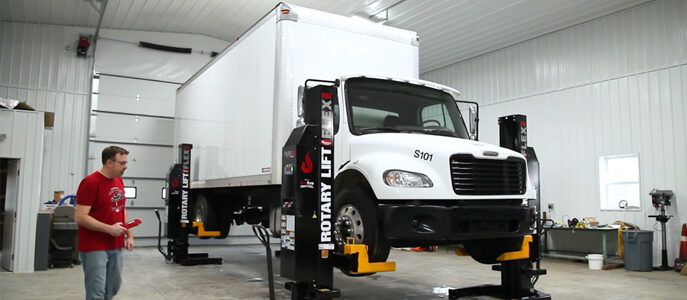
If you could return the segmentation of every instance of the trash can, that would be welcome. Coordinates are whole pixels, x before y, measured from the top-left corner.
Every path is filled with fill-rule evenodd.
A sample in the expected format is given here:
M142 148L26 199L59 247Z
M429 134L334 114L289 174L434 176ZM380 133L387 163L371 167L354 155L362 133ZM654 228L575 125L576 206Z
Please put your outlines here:
M653 231L649 230L622 230L622 235L624 250L624 255L625 269L633 271L651 271L653 268Z

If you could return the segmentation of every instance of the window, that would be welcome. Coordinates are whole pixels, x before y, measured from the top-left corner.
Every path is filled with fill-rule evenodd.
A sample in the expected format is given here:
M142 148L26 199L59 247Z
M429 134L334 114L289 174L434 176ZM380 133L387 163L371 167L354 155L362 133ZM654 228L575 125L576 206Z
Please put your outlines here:
M433 126L445 127L450 129L454 131L454 127L449 114L447 107L443 104L434 104L423 108L421 114L421 120L424 127Z
M135 187L124 187L125 193L125 197L128 199L135 199L137 194L137 188Z
M377 109L362 107L352 107L352 110L356 117L356 126L361 127L380 127L384 126L384 121L387 116L391 116L398 117L397 113L389 111Z
M354 135L395 132L408 132L447 136L468 139L468 134L464 122L453 97L447 92L423 86L394 81L364 78L351 78L346 81L346 93L349 127Z
M628 154L626 155L621 155L603 156L599 158L600 184L600 206L602 210L640 209L639 167L639 154Z

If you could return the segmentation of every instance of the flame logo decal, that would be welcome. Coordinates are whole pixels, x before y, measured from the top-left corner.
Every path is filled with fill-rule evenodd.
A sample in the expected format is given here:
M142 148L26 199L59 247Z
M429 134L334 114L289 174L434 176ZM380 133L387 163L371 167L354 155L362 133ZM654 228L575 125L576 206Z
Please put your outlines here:
M301 164L300 167L302 172L307 174L312 172L313 168L313 163L310 157L310 154L306 152L305 159Z

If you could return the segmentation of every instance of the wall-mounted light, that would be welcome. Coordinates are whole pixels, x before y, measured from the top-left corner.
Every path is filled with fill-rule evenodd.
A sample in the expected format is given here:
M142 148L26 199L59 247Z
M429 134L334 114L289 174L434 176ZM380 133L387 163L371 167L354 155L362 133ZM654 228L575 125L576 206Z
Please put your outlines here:
M87 55L88 50L90 46L90 35L82 34L80 34L80 35L77 46L76 52L78 57L86 57Z

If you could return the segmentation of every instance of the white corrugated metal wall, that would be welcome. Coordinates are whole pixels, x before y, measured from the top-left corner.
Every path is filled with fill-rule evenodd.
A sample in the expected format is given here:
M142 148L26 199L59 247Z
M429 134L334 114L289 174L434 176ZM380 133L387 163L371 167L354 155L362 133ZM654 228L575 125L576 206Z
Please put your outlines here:
M53 128L46 130L45 151L42 180L35 180L29 184L36 186L42 183L40 200L44 202L52 199L52 191L63 190L69 193L74 193L85 172L86 140L87 129L89 76L90 58L78 58L75 53L75 47L80 33L92 33L92 29L59 26L7 23L0 23L0 97L15 99L26 102L37 110L55 113L55 124Z
M11 253L3 253L3 255L12 255L11 268L13 272L34 272L34 262L37 214L39 207L39 196L40 190L35 186L36 182L35 178L39 178L41 173L44 139L43 112L19 111L0 109L0 134L6 134L5 138L0 141L0 157L7 158L19 159L18 189L13 207L15 212L14 217L5 215L5 227L9 222L13 222L14 239Z
M480 137L483 141L498 144L498 117L518 113L528 115L528 144L534 147L541 163L542 205L555 204L549 215L556 220L571 217L598 216L603 224L623 220L654 231L654 263L660 263L660 225L647 215L655 214L648 194L651 188L672 189L676 195L668 213L677 216L667 224L669 261L676 257L681 223L687 222L687 213L679 211L687 208L687 167L686 151L687 75L687 1L668 0L653 2L603 18L543 36L421 75L423 79L439 82L460 89L466 98L481 103ZM639 152L642 208L639 212L600 211L598 156Z
M63 190L68 193L75 193L81 180L87 172L86 168L88 133L90 69L92 58L78 58L74 50L80 33L92 34L93 29L76 27L0 22L0 97L25 101L38 110L55 113L55 126L51 129L45 129L42 141L43 155L42 171L25 178L22 184L31 186L36 192L40 191L40 195L30 200L31 227L22 226L22 231L17 235L23 244L22 249L34 249L33 242L35 235L35 213L41 203L52 199L52 191ZM226 42L200 36L169 34L158 34L157 37L164 36L169 40L185 41L193 45L201 45L214 51L222 50ZM33 268L33 250L31 250L31 265L23 265L18 269L29 273ZM102 32L116 36L127 35L127 31L103 30ZM121 60L132 54L126 51L118 54ZM202 66L204 62L198 63L197 59L192 63L194 69ZM196 71L190 70L180 70L189 76ZM139 37L142 32L130 32L134 36ZM148 226L154 227L152 220ZM174 160L170 156L170 163Z

